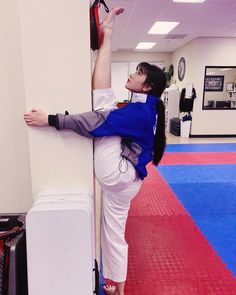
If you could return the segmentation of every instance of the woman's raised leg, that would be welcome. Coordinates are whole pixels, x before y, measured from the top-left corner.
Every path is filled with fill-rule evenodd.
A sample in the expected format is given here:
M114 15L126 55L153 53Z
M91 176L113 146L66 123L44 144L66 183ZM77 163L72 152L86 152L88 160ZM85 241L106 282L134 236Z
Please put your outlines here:
M93 73L92 82L92 89L94 90L111 88L111 59L112 41L112 37L114 29L115 21L116 16L124 12L124 8L119 7L111 10L107 17L105 19L100 25L101 40L101 44L96 61ZM112 294L117 295L124 295L125 282L117 282L116 287L108 285L104 286L104 290L108 295Z

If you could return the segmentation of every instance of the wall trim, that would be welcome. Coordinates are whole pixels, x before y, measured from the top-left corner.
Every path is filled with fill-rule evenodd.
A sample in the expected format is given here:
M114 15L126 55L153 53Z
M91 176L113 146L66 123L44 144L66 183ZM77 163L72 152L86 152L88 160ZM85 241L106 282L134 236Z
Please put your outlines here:
M236 137L236 134L222 134L216 135L218 134L212 135L213 134L209 135L200 135L202 134L193 135L189 134L191 135L188 137L195 138L202 138L200 137L205 138L225 138L232 137Z

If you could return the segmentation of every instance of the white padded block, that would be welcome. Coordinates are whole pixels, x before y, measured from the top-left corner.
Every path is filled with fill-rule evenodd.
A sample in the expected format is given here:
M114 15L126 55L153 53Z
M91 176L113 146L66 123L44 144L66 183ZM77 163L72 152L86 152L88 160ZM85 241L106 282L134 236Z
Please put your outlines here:
M26 217L27 243L28 276L29 290L29 295L63 295L67 294L72 295L92 295L94 288L94 273L93 273L95 253L94 252L94 224L93 203L91 193L82 190L72 192L45 192L39 196Z

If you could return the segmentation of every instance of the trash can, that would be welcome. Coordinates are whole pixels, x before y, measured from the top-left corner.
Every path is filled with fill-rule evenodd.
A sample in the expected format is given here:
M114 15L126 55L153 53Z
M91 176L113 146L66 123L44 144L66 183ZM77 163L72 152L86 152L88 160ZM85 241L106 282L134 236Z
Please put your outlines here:
M190 132L191 121L189 120L185 121L181 121L180 132L180 136L183 138L189 138Z

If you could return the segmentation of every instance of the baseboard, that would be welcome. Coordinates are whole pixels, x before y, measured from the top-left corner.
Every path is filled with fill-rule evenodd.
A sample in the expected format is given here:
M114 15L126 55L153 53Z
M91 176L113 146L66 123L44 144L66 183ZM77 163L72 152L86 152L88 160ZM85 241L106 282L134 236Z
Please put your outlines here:
M236 134L222 134L216 135L218 134L210 135L200 135L202 134L195 135L191 135L191 133L189 137L194 138L223 138L236 137Z

